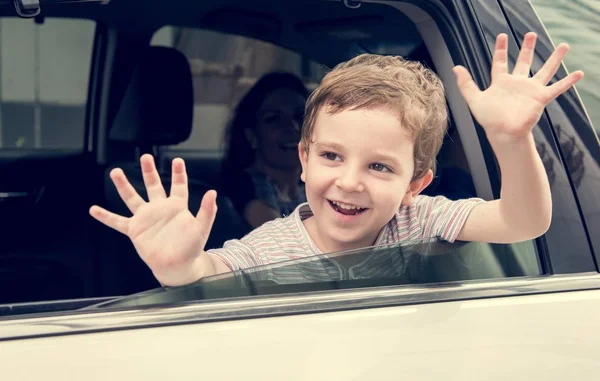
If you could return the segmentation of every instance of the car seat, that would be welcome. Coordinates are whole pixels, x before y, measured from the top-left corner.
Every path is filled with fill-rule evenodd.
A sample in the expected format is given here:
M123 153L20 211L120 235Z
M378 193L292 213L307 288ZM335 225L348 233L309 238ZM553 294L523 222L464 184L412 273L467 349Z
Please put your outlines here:
M105 207L113 212L127 216L131 214L117 192L109 176L110 171L117 167L122 169L132 185L142 197L147 198L139 161L139 156L144 153L154 153L163 186L169 192L171 181L170 165L160 166L160 146L175 145L188 139L192 131L194 101L191 70L186 57L178 51L172 48L153 46L144 51L132 75L120 106L113 121L109 136L112 141L131 144L135 151L130 160L109 165L105 172L104 189L106 201ZM212 230L205 249L221 247L226 240L240 238L251 230L235 210L230 200L219 195L217 199L218 211ZM119 266L119 270L127 284L121 288L125 294L159 286L149 270L135 252L132 243L122 235L120 241L126 240L127 253L116 253L117 262L126 262L124 267ZM189 208L193 214L197 213L203 196L211 187L201 182L189 177Z

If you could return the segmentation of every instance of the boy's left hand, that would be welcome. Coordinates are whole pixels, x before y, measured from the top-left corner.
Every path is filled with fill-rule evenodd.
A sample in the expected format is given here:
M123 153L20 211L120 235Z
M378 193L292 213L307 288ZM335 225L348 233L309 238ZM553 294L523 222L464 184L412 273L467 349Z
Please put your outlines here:
M571 74L550 86L546 86L558 69L563 58L569 49L567 44L560 44L541 68L533 77L529 77L529 72L534 55L534 51L537 35L533 33L529 33L524 36L524 41L512 74L508 72L507 56L508 38L506 34L501 34L497 37L491 72L492 83L488 89L481 91L475 83L466 68L458 65L453 69L457 78L457 84L474 117L485 130L488 137L495 140L508 142L526 137L538 122L546 105L571 87L583 77L583 71L577 71Z

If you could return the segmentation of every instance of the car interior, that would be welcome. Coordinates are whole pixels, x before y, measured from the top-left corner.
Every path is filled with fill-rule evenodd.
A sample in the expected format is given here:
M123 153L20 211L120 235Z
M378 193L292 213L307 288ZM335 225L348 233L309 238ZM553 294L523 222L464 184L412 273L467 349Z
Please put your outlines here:
M112 168L121 167L135 188L145 197L139 162L141 153L154 154L164 186L169 188L171 161L175 156L184 158L190 178L190 209L195 213L206 190L220 188L220 162L223 154L219 142L233 103L262 74L279 67L281 57L298 57L293 66L312 89L328 69L363 52L402 56L422 62L437 72L446 85L451 121L438 162L435 181L424 194L492 199L498 174L481 142L469 112L456 87L451 69L454 61L448 41L454 37L442 33L435 19L421 8L406 2L364 2L356 9L344 2L308 0L303 2L214 0L172 2L163 0L121 0L102 5L90 3L48 5L36 19L16 19L12 5L0 5L0 56L11 54L8 48L19 49L19 44L7 42L6 28L25 31L81 19L93 25L93 44L88 46L87 89L78 115L47 108L39 98L21 104L5 99L4 75L0 103L0 225L0 304L127 295L160 287L127 238L93 220L87 212L94 203L120 214L130 215L108 176ZM512 245L482 245L463 251L459 248L447 255L428 254L427 282L455 281L541 274L534 241ZM227 197L220 195L217 201L219 210L207 248L220 247L226 240L240 238L250 231ZM40 116L44 132L56 140L63 134L75 138L75 145L69 148L48 148L34 143L18 146L6 126L39 125ZM44 42L44 33L35 32L36 45ZM201 115L212 103L222 107ZM158 44L158 36L169 30L168 37ZM56 49L54 55L65 54L70 49ZM241 49L243 54L227 54Z

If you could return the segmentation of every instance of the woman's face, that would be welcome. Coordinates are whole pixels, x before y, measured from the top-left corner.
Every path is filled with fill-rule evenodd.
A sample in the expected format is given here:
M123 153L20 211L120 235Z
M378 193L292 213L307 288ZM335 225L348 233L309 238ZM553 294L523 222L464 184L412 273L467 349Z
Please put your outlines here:
M300 164L297 151L303 120L306 98L294 90L282 88L275 90L267 95L257 112L257 122L255 131L249 131L249 138L256 150L257 160L261 159L264 164L277 169L290 169L299 168Z

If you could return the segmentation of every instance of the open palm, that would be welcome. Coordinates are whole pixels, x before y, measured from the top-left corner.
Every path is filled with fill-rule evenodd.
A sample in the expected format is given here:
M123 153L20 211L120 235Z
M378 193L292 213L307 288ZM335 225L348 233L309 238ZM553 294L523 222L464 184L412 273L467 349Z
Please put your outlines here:
M140 158L143 177L148 196L148 203L141 197L126 178L122 170L118 169L111 171L111 177L120 196L134 216L128 217L118 215L98 206L93 206L89 213L100 222L126 235L130 238L141 258L152 270L154 274L161 283L175 285L179 283L185 284L197 279L199 259L210 233L216 214L216 192L210 191L204 195L198 215L194 216L188 209L188 182L183 160L177 159L173 160L171 191L168 197L162 184L151 155L145 155Z
M474 117L485 130L488 135L500 136L504 138L520 138L528 135L540 118L543 111L547 104L566 91L583 77L583 72L578 71L571 74L550 86L546 86L560 66L562 60L570 47L566 44L560 44L541 68L533 77L529 77L537 37L535 33L528 33L525 38L512 74L508 72L508 36L502 33L497 37L492 66L491 75L492 83L488 89L481 91L475 83L467 70L461 66L454 67L454 71L457 77L457 83Z

